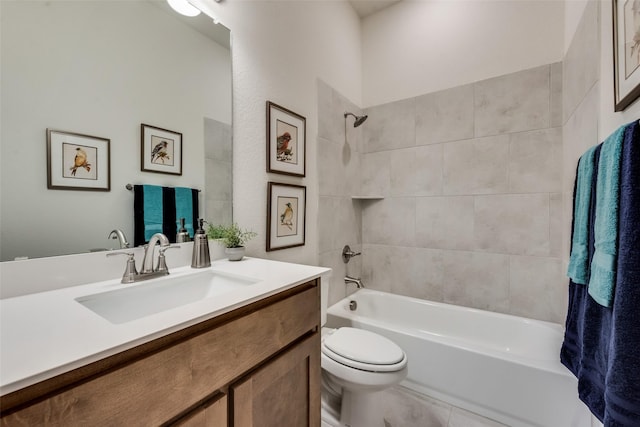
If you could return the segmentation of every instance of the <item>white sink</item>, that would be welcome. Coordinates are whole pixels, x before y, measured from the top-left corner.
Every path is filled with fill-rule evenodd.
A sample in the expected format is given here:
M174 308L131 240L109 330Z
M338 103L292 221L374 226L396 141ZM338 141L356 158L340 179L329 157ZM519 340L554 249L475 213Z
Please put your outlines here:
M190 274L175 276L166 276L137 284L133 284L129 287L120 289L76 298L76 301L112 323L119 324L142 318L154 314L244 288L261 281L253 278L217 272L212 270L205 270Z

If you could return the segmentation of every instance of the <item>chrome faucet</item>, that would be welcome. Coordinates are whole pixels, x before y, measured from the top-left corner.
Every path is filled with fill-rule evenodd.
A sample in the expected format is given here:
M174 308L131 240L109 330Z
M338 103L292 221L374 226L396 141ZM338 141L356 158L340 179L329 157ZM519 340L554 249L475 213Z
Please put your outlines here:
M351 284L355 284L358 289L360 289L364 288L364 284L363 286L362 281L360 278L355 278L348 276L347 275L344 279L344 281L346 285Z
M160 264L164 257L164 252L163 248L167 249L170 245L167 236L161 233L155 233L150 239L148 244L144 246L145 250L144 255L141 273L142 274L152 273L160 269L159 267L163 267ZM159 243L161 247L160 250L158 262L158 267L154 268L153 260L154 258L155 246ZM163 266L166 271L166 264Z
M134 253L126 252L110 252L107 257L118 255L124 255L128 257L126 268L122 278L121 283L132 283L160 276L168 275L169 271L166 263L165 252L167 249L180 248L180 245L171 246L167 237L161 233L156 233L151 238L148 245L145 245L145 251L143 261L143 266L142 271L138 272L135 264ZM160 245L158 259L155 268L153 262L155 246L159 243Z
M130 247L129 243L126 238L126 237L123 232L119 229L114 229L109 233L108 238L111 239L118 239L120 244L120 249L126 249Z

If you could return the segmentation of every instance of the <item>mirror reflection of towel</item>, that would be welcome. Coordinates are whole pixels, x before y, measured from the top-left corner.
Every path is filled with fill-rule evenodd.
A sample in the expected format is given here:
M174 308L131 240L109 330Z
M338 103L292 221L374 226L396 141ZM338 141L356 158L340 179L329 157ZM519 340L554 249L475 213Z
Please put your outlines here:
M197 215L198 209L198 195L197 190L183 187L175 187L175 194L176 216L178 230L180 225L180 219L185 217L185 227L190 237L193 239L198 217Z
M175 243L180 218L185 218L186 228L191 238L194 234L193 224L197 223L199 210L198 201L198 190L184 187L175 188L150 185L134 185L134 246L146 244L154 233L162 233L166 235L171 243Z

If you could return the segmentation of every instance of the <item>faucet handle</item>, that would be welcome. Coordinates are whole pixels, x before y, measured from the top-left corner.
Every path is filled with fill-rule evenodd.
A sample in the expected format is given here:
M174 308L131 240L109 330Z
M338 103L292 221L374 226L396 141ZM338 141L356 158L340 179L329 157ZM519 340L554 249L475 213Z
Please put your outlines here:
M156 270L156 271L161 272L166 272L168 275L168 268L166 264L165 251L169 249L179 249L182 247L179 245L172 245L168 246L160 247L159 252L158 260L158 264Z
M133 283L135 280L135 278L138 274L135 263L134 253L130 252L124 252L118 251L120 252L111 252L106 255L108 257L120 255L128 256L126 267L122 277L121 283Z
M348 263L351 258L357 256L361 255L361 252L356 252L352 251L349 245L345 245L342 252L342 258L344 263Z

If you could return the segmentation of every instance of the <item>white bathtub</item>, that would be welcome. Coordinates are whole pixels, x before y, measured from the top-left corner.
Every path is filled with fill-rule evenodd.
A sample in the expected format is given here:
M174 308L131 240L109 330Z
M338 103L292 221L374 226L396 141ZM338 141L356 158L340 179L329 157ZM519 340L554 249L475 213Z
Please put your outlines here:
M408 377L402 386L514 427L581 427L591 425L591 417L586 407L577 399L577 381L558 360L563 334L562 326L556 324L458 306L428 301L363 289L329 307L327 327L352 326L373 331L391 339L404 349L409 359ZM358 303L355 312L349 309L350 300Z

